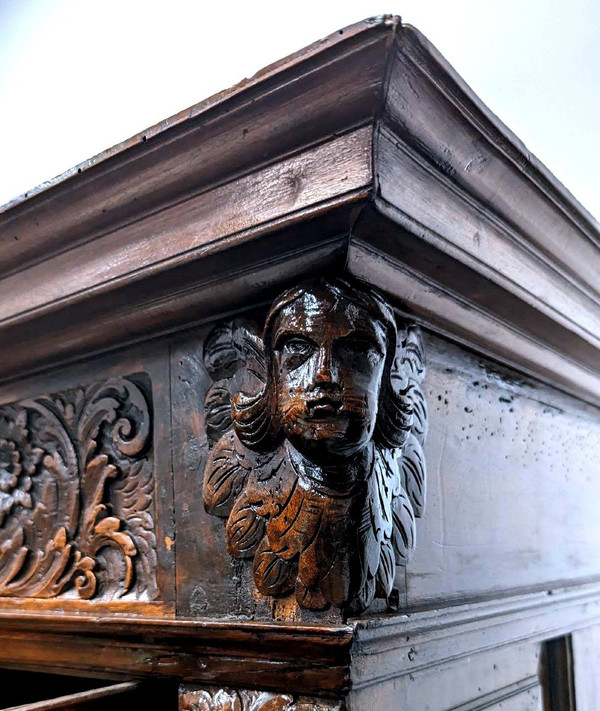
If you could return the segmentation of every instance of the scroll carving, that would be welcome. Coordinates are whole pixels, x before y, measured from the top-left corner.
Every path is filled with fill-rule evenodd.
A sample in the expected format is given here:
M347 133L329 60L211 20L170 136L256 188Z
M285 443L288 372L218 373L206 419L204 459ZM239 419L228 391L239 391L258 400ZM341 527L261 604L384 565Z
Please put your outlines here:
M150 446L151 434L150 408L141 383L145 376L138 380L121 378L0 407L0 596L41 598L70 597L89 599L94 597L151 599L156 591L155 575L156 559L153 511L153 473Z
M227 550L232 557L253 559L255 587L266 596L282 596L294 592L301 607L321 610L332 604L354 613L367 609L375 597L391 599L397 565L406 565L415 546L415 518L422 515L425 497L425 464L422 447L428 419L421 384L424 374L424 354L419 328L411 322L398 323L386 301L374 291L342 280L318 280L286 291L271 305L262 334L254 323L239 319L216 326L205 343L204 362L213 382L205 398L206 424L211 450L204 472L203 495L205 508L211 514L226 518Z
M219 689L212 691L201 689L188 689L180 691L179 711L337 711L342 707L336 702L328 702L305 699L295 700L292 695L261 691Z

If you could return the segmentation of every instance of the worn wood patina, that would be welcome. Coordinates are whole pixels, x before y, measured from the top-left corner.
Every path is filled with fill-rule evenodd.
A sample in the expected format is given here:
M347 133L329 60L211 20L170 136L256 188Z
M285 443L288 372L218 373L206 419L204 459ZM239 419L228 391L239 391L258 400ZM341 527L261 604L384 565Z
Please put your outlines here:
M380 17L349 27L133 138L4 207L0 219L0 706L27 709L159 708L186 711L329 711L501 709L596 710L600 625L600 230L597 223L487 108L418 31L393 17Z

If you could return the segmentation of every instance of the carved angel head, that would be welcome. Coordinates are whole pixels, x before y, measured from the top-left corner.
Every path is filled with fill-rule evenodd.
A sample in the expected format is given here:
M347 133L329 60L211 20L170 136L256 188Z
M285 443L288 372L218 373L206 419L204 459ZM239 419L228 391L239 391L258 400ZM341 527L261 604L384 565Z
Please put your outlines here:
M233 417L238 435L243 443L255 450L271 447L274 440L282 435L303 455L316 464L327 465L351 458L365 448L373 438L384 446L399 447L404 444L411 425L411 404L392 385L392 375L397 343L397 328L391 309L375 292L357 289L341 279L331 281L319 280L293 288L285 292L275 301L266 318L263 336L266 364L266 381L264 389L254 398L239 392L233 399Z
M392 310L376 291L339 279L319 279L285 291L273 304L266 317L262 337L249 322L236 321L216 328L207 341L204 360L215 381L206 398L207 431L216 442L206 466L203 490L205 506L208 512L227 518L227 546L232 557L253 557L256 587L266 595L283 595L295 589L300 606L316 609L332 604L357 610L366 608L375 596L388 597L392 591L396 564L405 564L414 545L414 520L423 505L424 466L421 445L425 430L425 408L419 385L424 370L422 349L418 328L404 323L399 331Z

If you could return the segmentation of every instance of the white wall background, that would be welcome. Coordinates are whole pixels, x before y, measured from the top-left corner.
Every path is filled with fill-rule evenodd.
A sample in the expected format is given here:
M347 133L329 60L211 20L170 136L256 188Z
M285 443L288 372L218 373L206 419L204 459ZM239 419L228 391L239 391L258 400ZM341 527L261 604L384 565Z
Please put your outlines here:
M346 25L372 15L395 12L426 35L497 115L502 119L596 217L600 217L600 4L598 0L397 0L397 5L379 0L303 0L296 2L252 0L215 3L198 0L0 0L0 204L145 128L254 73L258 69Z

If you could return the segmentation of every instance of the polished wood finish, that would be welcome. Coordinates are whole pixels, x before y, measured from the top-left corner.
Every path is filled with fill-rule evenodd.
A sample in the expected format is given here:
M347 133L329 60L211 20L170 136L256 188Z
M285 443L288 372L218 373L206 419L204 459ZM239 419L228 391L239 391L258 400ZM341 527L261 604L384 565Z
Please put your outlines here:
M206 428L211 450L204 473L203 498L207 512L226 519L227 552L234 558L253 559L255 589L266 597L283 597L292 593L301 608L321 610L332 604L358 614L370 606L376 596L397 607L396 566L405 566L413 553L417 518L421 516L425 505L425 462L422 448L427 426L426 406L421 386L425 368L421 334L415 324L405 323L399 328L391 309L377 293L351 281L320 279L293 287L279 296L268 311L261 337L255 323L240 321L222 323L209 334L204 347L204 363L213 381L205 397Z
M277 694L269 692L240 689L236 690L224 689L200 689L182 686L180 690L179 703L179 711L243 711L338 711L342 708L340 703L306 698L296 698L289 694Z
M23 674L61 674L94 680L56 708L118 705L115 683L128 685L131 705L189 709L431 709L596 709L600 626L600 313L598 224L478 99L416 29L384 16L348 28L107 152L5 207L0 216L0 666L17 692ZM60 695L46 676L49 706Z
M119 378L0 407L0 464L2 471L0 502L0 525L4 524L2 550L0 554L0 597L55 598L75 590L79 598L125 598L129 594L135 598L152 600L156 595L156 569L153 466L152 457L148 452L152 427L151 408L144 392L152 389L145 373L131 378Z

